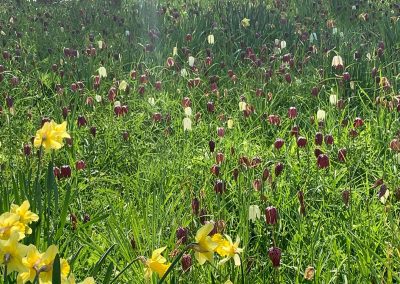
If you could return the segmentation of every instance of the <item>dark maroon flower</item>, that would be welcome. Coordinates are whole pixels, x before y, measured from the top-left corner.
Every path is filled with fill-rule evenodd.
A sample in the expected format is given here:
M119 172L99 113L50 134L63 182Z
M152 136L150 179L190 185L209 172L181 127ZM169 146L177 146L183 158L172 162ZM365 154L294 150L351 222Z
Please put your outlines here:
M277 115L269 115L268 120L270 124L278 126L280 125L280 117Z
M329 165L329 158L328 156L324 154L320 154L317 159L317 164L318 168L323 169L328 167Z
M318 87L313 87L311 91L312 96L316 97L317 95L318 97L319 91Z
M121 116L122 114L122 109L120 105L118 105L114 107L114 114L117 116Z
M290 84L292 81L291 76L288 72L287 74L286 72L285 77L286 82Z
M292 136L296 136L296 138L299 134L299 127L295 125L296 126L293 126L290 133Z
M257 179L253 180L253 189L256 191L260 191L262 187L262 181L260 179Z
M90 129L90 132L93 137L95 137L97 132L97 128L94 126L93 125Z
M339 150L338 153L338 160L343 163L346 161L347 150L344 148L343 148Z
M122 134L123 139L126 141L129 139L129 133L126 131L125 130Z
M378 193L378 195L377 193L379 199L384 196L385 196L387 190L387 186L384 184L383 183L380 187L380 189Z
M215 111L215 107L213 102L212 101L208 101L210 102L207 102L207 108L208 112L212 113L213 112Z
M301 148L305 147L307 143L307 139L304 137L300 136L301 137L298 137L297 141L297 145L300 149Z
M155 84L155 88L158 92L159 91L162 89L162 85L161 81L156 81Z
M218 152L216 155L216 163L221 164L224 160L224 154L222 152Z
M273 267L277 268L278 267L280 266L281 256L281 250L277 247L271 247L268 251L268 255L272 263Z
M278 177L282 172L284 168L284 167L283 163L279 162L275 165L275 176Z
M187 228L182 227L178 227L178 229L176 231L176 237L178 241L178 242L183 243L183 244L187 242L188 230Z
M281 149L284 144L284 140L280 138L278 138L274 143L274 147L279 150L280 149Z
M60 177L63 178L67 178L71 177L71 167L68 165L63 165L62 167L61 165L61 170Z
M74 213L70 213L70 218L72 230L76 230L77 226L78 220L75 214Z
M200 203L198 199L195 197L196 198L192 199L191 204L192 209L192 213L197 216L199 213L199 207Z
M83 219L83 223L86 223L90 221L91 219L89 214L88 213L84 213Z
M392 139L390 143L390 149L397 152L400 152L400 140L396 138L394 139Z
M342 198L343 202L345 205L347 207L349 203L350 195L350 191L348 190L344 190L342 193Z
M262 179L264 181L265 181L270 177L270 173L268 169L269 168L265 168L263 172Z
M220 172L220 166L216 164L215 164L211 167L210 171L213 175L218 176L219 176Z
M363 126L364 124L363 120L361 118L357 117L357 119L356 117L353 124L354 128L357 128Z
M156 122L160 122L162 120L162 116L161 113L157 112L155 113L153 113L152 118L153 121Z
M217 129L217 133L218 137L224 137L225 133L225 129L222 127L218 127Z
M233 178L236 182L239 174L239 171L236 167L233 171L232 176L233 174Z
M346 81L350 81L351 77L349 72L344 72L343 75L343 80Z
M321 132L317 132L315 135L315 144L319 146L322 145L323 139L323 134Z
M217 194L221 194L225 192L226 191L226 187L224 181L218 179L217 181L216 179L214 186L214 190Z
M86 126L87 122L86 118L82 115L79 115L77 121L79 127Z
M80 160L76 162L76 170L80 171L81 170L85 169L86 165L86 163L82 160Z
M215 149L215 142L212 140L210 140L209 143L209 149L211 153L213 153Z
M185 272L189 271L192 265L192 258L190 254L183 254L181 261L182 270Z
M297 117L297 109L294 107L290 107L288 111L288 117L291 119L293 119Z
M208 217L206 209L202 208L199 213L200 224L201 223L203 225L205 225L206 222Z
M251 161L251 167L257 167L261 162L261 158L259 157L253 157L253 159Z
M354 129L350 129L349 132L349 136L352 138L356 138L358 136L358 132Z
M327 134L326 136L325 134L325 139L324 139L326 144L328 145L332 145L334 143L334 139L332 135L331 134Z
M270 206L265 209L266 224L267 223L269 225L275 225L277 222L277 209L275 207L271 206Z
M28 144L24 144L23 149L24 155L26 156L30 156L31 154L31 146Z
M11 96L7 96L6 99L6 104L8 108L12 108L13 106L14 101L12 97Z
M59 167L53 167L53 171L54 177L59 178L61 177L61 172Z
M185 38L187 42L188 41L191 41L192 39L192 35L190 34L186 34Z

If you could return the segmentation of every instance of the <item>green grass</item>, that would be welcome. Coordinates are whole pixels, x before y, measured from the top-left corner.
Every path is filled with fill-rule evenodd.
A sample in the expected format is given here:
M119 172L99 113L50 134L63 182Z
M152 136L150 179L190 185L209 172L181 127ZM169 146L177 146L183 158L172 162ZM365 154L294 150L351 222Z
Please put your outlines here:
M24 242L34 244L42 251L53 242L59 246L61 258L70 258L76 254L72 270L79 280L91 275L100 283L107 283L133 260L140 256L150 257L154 249L167 245L164 255L172 263L171 251L183 251L184 245L177 244L175 233L179 226L188 227L190 243L201 225L199 217L192 213L191 202L196 196L200 201L200 208L206 210L208 220L225 221L225 232L234 240L237 234L241 237L244 283L307 283L303 275L307 266L315 267L315 283L399 283L400 274L399 201L396 195L400 187L397 158L389 143L400 134L398 106L400 63L400 32L399 9L393 1L364 1L352 10L357 1L204 1L142 1L123 1L119 7L109 5L107 1L73 1L55 4L24 3L18 8L11 0L0 4L0 50L10 52L12 60L0 59L5 69L0 87L2 111L0 115L0 212L8 211L10 204L30 200L36 213L41 206L41 221L33 227L35 233ZM47 153L39 161L34 148L30 156L24 156L22 148L39 129L42 116L63 122L62 107L68 107L70 111L66 119L73 143L54 153L54 166L71 165L73 177L58 180L47 170L53 156ZM183 273L179 263L166 279L172 283L224 283L229 279L234 283L242 283L241 271L230 261L222 266L198 265L192 253L193 266L189 272ZM249 205L259 205L263 216L267 205L278 208L278 224L272 228L262 218L254 223L248 220ZM123 79L129 83L129 91L118 91L116 99L130 108L126 116L116 117L113 103L107 99L110 88ZM135 261L114 283L143 283L143 263ZM225 182L226 192L219 196L214 191L215 176L210 173L217 151L225 155L218 178ZM191 99L193 131L184 131L182 121L185 115L181 102L185 96ZM274 270L267 251L274 242L282 251L281 267ZM381 177L391 194L384 205L380 202L373 184ZM293 81L289 84L279 72L283 55L288 53L294 59L294 68L284 67L283 74L288 73ZM334 145L315 146L314 137L317 131L334 136ZM329 156L330 167L318 170L314 149L318 148ZM308 142L306 148L298 148L290 131L295 124ZM253 181L261 178L265 168L269 169L273 179L263 182L260 192L253 189ZM104 66L108 73L97 90L92 86L99 66ZM261 158L261 164L255 168L239 165L242 156ZM271 62L275 39L285 40L288 46ZM377 76L388 78L390 86L384 90L371 75L372 67L377 67ZM239 110L239 102L245 99L255 110L248 118ZM330 65L335 54L343 57L345 70L336 70ZM353 138L349 135L356 117L363 118L364 125L356 129L358 136ZM66 58L62 52L65 47L78 49L80 58ZM323 127L319 127L315 117L319 108L328 113ZM84 55L91 33L94 37L95 56ZM259 68L245 56L248 46L262 63ZM304 192L306 215L299 214L298 191ZM332 93L345 102L342 110L328 102ZM340 148L347 148L347 161L341 164L336 156ZM176 45L178 49L174 67L168 67L166 63ZM191 71L187 61L188 54L195 56L198 72ZM280 126L273 126L267 121L270 114L280 115ZM71 84L79 81L85 83L82 92L71 92ZM218 92L211 92L210 76L218 76ZM349 206L344 205L341 194L345 189L351 192ZM295 106L299 115L294 119L287 118L288 107ZM79 160L85 160L86 170L76 172L74 163ZM201 78L200 87L188 88L188 79ZM355 89L342 80L342 72L349 72ZM277 162L285 164L283 172L275 177L274 169ZM77 126L78 115L83 115L89 123L81 128ZM273 145L277 137L285 140L284 146L278 151ZM104 100L86 105L87 97L95 98L97 94ZM239 22L245 17L250 18L250 27L244 29ZM335 35L326 23L333 19L338 31ZM13 98L14 115L5 102L8 96ZM159 111L164 119L154 123L151 115ZM382 57L376 55L380 40L385 45ZM150 81L142 85L138 78L146 72ZM217 127L225 127L225 137L217 137ZM209 33L215 36L215 45L206 43ZM70 219L72 213L79 221L74 230ZM208 101L214 102L215 112L207 112ZM209 151L209 140L216 142L215 153ZM229 69L238 76L235 84L228 75ZM21 82L14 87L11 83L12 76L17 76ZM96 43L103 40L108 47L101 51ZM207 52L211 53L212 65L205 65ZM180 15L177 21L172 18L172 11L176 8ZM153 44L154 51L144 52L145 44ZM318 97L311 96L312 87L319 87ZM155 90L155 81L162 81L162 91ZM234 120L234 129L227 128L227 118ZM308 37L315 32L318 39L311 44ZM239 169L238 181L233 180L233 169ZM360 13L368 13L368 22L359 18ZM185 79L179 69L185 67L189 74ZM95 138L89 133L92 126L98 130ZM129 77L132 70L137 70L137 80ZM90 222L83 223L84 213L90 216ZM360 51L361 59L354 60L355 51ZM63 86L62 94L57 93L56 84ZM317 53L308 52L311 45L315 46ZM144 95L137 92L141 86L145 86ZM192 41L184 40L187 33L192 35ZM264 91L261 97L256 96L256 89ZM58 72L52 72L52 64L57 64ZM8 283L14 283L15 275L10 275ZM148 103L149 98L155 98L155 106ZM272 69L271 80L264 77ZM165 6L166 14L156 13ZM125 131L129 133L127 141L122 137ZM197 113L202 113L198 121L193 117ZM301 41L300 33L307 33Z

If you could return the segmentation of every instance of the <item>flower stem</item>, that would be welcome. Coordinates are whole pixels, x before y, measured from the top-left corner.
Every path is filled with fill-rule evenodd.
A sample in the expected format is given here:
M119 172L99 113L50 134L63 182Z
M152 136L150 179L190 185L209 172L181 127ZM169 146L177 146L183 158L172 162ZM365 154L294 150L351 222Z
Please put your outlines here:
M189 244L184 248L174 260L169 267L163 276L160 280L158 284L162 284L166 278L173 269L183 255L193 244Z
M7 265L6 263L4 270L4 284L7 284L7 276L8 272L7 269Z
M239 256L241 269L241 283L244 284L245 284L244 275L244 270L243 265L244 265L242 261L242 259L240 255L241 254L236 254Z

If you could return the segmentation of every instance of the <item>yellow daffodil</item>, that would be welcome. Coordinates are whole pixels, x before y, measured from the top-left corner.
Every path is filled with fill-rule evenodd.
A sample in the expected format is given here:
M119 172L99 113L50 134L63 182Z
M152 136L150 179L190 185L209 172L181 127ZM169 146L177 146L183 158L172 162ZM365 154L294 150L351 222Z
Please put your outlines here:
M58 248L54 245L49 246L45 253L40 253L34 245L30 245L27 250L27 255L21 260L26 269L24 272L20 272L17 278L17 284L23 284L27 282L33 282L37 274L39 274L39 284L52 284L53 263L56 256L58 252ZM60 262L62 283L76 283L74 282L69 282L68 275L70 271L70 267L68 263L65 259L61 259Z
M62 124L58 124L53 121L44 123L43 127L37 131L34 141L34 146L39 147L43 146L46 150L55 149L60 149L63 145L63 138L70 138L70 135L66 132L67 122L63 122Z
M239 255L243 250L244 249L238 247L240 242L240 238L238 236L234 244L232 240L228 235L225 235L226 240L222 242L222 247L218 249L220 252L216 251L219 255L226 257L220 261L219 264L222 264L226 262L230 259L233 258L236 266L240 266L241 264Z
M218 243L212 240L213 239L209 236L208 236L211 231L213 230L215 224L209 223L207 224L206 224L198 230L195 237L196 243L196 244L192 246L195 251L195 257L199 263L201 265L202 265L208 260L209 262L213 262L213 258L214 250L218 247Z
M39 220L39 216L33 212L29 211L30 205L29 201L25 200L20 206L13 204L11 206L10 212L19 215L19 221L25 225L25 233L27 234L31 234L32 232L31 228L27 227L30 223L35 222Z
M216 252L221 256L226 256L227 254L224 248L229 245L229 243L221 234L217 233L212 236L212 241L213 241L219 245L215 248L215 252Z
M250 25L250 19L246 18L243 18L241 21L241 25L245 28L249 27Z
M170 263L166 263L167 261L161 254L166 248L167 247L163 247L157 249L152 252L152 256L151 259L147 259L145 262L146 267L145 270L145 278L147 279L151 279L152 273L155 272L159 275L160 278L164 276L170 265Z
M23 239L25 236L25 226L24 224L20 222L20 217L19 215L14 213L7 212L0 215L0 240L6 240L10 237L13 232L17 232L19 240Z
M18 273L17 282L19 284L23 284L29 281L33 283L37 273L38 267L37 267L40 263L40 262L42 255L37 249L33 244L29 245L27 249L27 254L22 260L23 265L27 268L27 271Z
M0 265L7 265L7 274L15 271L18 272L23 272L28 269L22 264L22 258L26 255L27 251L27 246L19 243L19 236L18 232L13 232L10 236L8 240L0 240Z

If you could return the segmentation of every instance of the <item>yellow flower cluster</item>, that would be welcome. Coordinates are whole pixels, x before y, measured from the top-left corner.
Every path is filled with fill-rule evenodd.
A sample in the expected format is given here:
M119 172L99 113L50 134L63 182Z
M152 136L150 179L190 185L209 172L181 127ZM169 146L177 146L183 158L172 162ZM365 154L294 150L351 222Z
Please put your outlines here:
M60 124L55 123L53 120L49 122L45 122L41 129L37 130L34 140L34 146L38 148L42 147L47 151L52 149L57 150L63 147L63 138L70 138L70 135L66 132L67 125L66 121Z
M240 238L238 236L234 244L231 238L227 235L223 236L217 233L210 237L209 235L214 228L214 224L208 223L199 229L195 236L196 243L192 246L195 251L195 257L198 261L200 265L204 264L206 261L213 262L214 251L215 252L222 257L225 257L217 264L222 264L226 262L233 257L236 266L240 266L240 259L239 254L244 250L238 247L240 242Z
M30 224L39 220L39 216L29 210L30 206L29 201L25 201L19 206L12 203L10 212L3 213L0 217L0 265L6 266L7 274L18 271L17 284L23 284L29 282L33 283L37 279L40 284L52 284L53 263L55 258L58 253L58 248L54 245L49 246L45 253L40 253L36 247L32 244L28 246L19 242L27 235L32 233ZM69 284L76 284L73 274L70 271L70 267L68 263L65 259L60 259L61 273L61 277L62 283ZM91 284L95 283L94 278L86 278L81 284Z
M190 244L189 247L195 251L194 255L201 266L208 261L212 263L214 258L214 252L223 257L218 264L220 265L233 258L235 265L240 266L241 264L239 254L243 252L243 248L239 248L240 239L238 236L234 243L228 235L223 236L217 233L212 236L209 236L214 227L213 223L206 224L197 231L195 238L195 243ZM156 272L160 278L164 276L171 264L166 262L166 259L160 255L167 247L163 247L153 251L151 259L147 260L143 257L143 262L146 266L145 271L145 278L150 279L153 272Z

